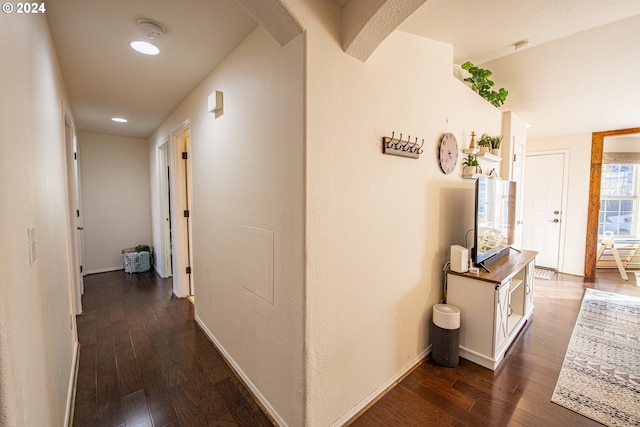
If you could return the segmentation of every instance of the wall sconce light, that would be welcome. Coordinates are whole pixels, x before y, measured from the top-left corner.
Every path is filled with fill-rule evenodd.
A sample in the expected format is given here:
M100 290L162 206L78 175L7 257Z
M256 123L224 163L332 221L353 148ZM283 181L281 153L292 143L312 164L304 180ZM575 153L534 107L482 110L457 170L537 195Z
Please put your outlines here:
M217 119L223 112L223 92L219 91L216 91L208 96L208 111L214 114Z

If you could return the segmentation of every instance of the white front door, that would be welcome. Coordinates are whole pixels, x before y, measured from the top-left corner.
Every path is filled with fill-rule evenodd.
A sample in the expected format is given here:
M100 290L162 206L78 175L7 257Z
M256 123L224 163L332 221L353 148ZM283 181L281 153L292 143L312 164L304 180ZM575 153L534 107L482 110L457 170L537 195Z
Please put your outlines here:
M552 269L558 269L560 254L562 219L563 194L565 174L565 153L561 152L543 154L531 154L526 156L524 195L523 230L523 248L538 251L540 255L536 256L536 265Z

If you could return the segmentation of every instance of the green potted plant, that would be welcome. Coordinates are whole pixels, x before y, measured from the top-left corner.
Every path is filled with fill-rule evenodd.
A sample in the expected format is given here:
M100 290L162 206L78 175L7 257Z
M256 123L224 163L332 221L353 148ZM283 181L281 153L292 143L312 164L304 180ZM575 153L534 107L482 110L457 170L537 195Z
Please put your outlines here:
M491 153L495 155L500 156L500 152L501 144L503 137L502 135L499 135L491 137L491 149L492 147Z
M489 102L496 107L500 107L506 100L509 91L501 87L497 92L491 89L494 84L494 82L488 78L493 74L490 70L479 68L469 61L468 61L461 65L461 68L467 71L471 76L464 79L465 82L470 83L472 89Z
M487 134L483 134L481 138L478 142L479 149L480 153L489 152L491 151L492 147L492 139Z
M472 175L476 173L481 173L480 165L479 164L477 160L473 155L469 154L463 161L463 175Z

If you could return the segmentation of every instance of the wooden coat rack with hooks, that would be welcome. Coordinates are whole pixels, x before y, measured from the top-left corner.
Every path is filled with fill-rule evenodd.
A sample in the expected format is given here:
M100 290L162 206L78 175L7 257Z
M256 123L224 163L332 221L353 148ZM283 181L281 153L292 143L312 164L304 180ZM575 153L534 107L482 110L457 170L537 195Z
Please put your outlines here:
M392 137L383 137L382 142L383 153L386 154L418 159L420 154L423 152L422 148L424 144L424 138L421 144L418 143L418 138L416 137L414 142L411 141L411 135L404 141L401 133L399 138L395 138L395 132L392 132Z

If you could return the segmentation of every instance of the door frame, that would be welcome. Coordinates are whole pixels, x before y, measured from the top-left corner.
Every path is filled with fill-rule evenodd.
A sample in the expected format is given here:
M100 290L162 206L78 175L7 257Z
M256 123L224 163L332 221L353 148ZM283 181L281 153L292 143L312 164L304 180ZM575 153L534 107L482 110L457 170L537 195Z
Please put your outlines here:
M190 204L192 191L191 184L191 177L190 158L186 163L182 158L181 138L189 132L189 141L191 132L190 119L186 119L170 136L170 148L171 152L170 161L171 182L170 183L171 199L172 261L173 291L176 296L181 298L189 296L192 288L193 274L192 225L185 231L185 220L192 222L193 214ZM186 210L190 210L189 217L185 218L182 213ZM186 272L187 267L191 267L191 275ZM186 147L190 157L190 147Z
M77 141L72 121L63 104L62 111L63 136L65 147L65 162L67 186L66 192L68 217L67 221L68 227L67 237L68 263L68 267L70 279L69 288L70 300L73 318L77 315L82 313L82 302L81 298L83 291L82 267L81 240L82 231L79 201L79 177L77 151Z
M171 170L170 163L171 146L168 136L157 148L158 186L159 192L160 235L160 245L158 257L161 259L161 270L159 273L162 278L167 278L172 276L172 251L170 234L171 232L171 210L170 205L171 201L170 192L170 176Z
M561 218L558 251L558 271L561 271L564 265L564 261L566 233L566 222L568 202L568 178L570 149L558 149L556 150L545 150L529 152L526 153L525 158L538 155L548 155L563 154L563 177L561 203ZM525 161L525 167L524 174L526 177L527 169L527 161ZM523 198L527 191L526 185L524 191Z
M526 170L526 144L516 139L514 134L511 146L511 152L514 154L511 156L510 175L508 178L516 183L517 187L521 188L517 190L516 207L515 241L515 245L518 249L522 247L523 228L524 204L524 192L526 189L524 185ZM521 159L518 159L518 154L516 151L516 147L520 147L521 150L520 155ZM515 172L519 169L520 171L519 177Z
M631 128L598 132L592 132L590 179L588 202L588 211L586 235L585 250L584 275L589 278L596 278L596 272L597 253L598 239L598 220L600 208L600 192L604 138L608 136L613 136L640 133L640 127Z

